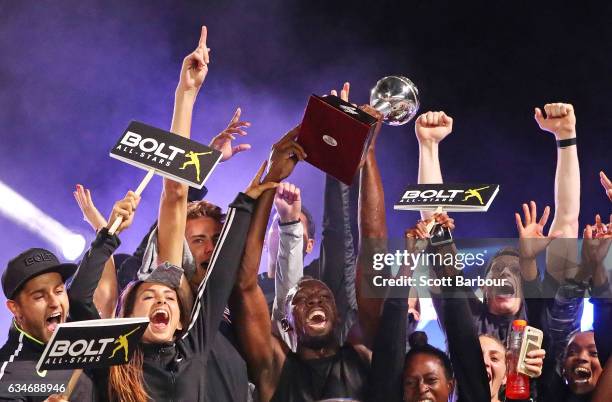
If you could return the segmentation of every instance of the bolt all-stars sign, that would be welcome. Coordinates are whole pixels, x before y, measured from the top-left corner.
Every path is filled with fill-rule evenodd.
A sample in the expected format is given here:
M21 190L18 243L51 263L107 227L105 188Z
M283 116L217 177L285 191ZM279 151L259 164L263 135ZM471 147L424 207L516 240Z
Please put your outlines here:
M394 205L394 209L399 210L435 210L441 206L445 211L466 212L483 212L487 211L499 190L499 184L457 184L445 183L443 184L425 184L411 185L407 187L399 201Z
M136 121L132 121L111 151L110 156L132 165L148 170L153 169L157 173L168 178L182 182L196 188L201 188L220 160L222 156L220 152L197 142L167 131Z
M124 318L89 320L59 324L37 364L36 369L40 372L47 370L88 369L128 363L149 323L148 317L142 318Z

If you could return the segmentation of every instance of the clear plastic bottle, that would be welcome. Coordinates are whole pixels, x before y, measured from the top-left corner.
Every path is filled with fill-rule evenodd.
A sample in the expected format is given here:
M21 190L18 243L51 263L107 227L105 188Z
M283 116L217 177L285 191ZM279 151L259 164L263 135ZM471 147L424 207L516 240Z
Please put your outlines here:
M525 400L530 398L530 390L529 377L526 375L518 372L518 360L520 355L523 333L527 324L526 320L514 320L512 324L512 329L508 335L507 344L508 351L507 358L507 371L506 398L514 400Z

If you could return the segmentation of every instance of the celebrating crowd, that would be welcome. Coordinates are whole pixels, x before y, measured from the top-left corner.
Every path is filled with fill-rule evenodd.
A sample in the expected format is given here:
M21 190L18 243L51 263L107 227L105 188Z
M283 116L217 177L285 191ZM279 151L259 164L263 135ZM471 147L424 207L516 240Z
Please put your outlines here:
M289 402L335 400L376 401L510 401L505 389L513 366L507 347L514 323L521 319L544 332L543 344L527 353L523 368L529 372L529 401L612 401L612 296L605 264L612 240L612 223L597 215L593 224L579 229L580 183L574 112L571 104L553 103L533 111L539 127L555 136L557 147L554 215L549 229L545 230L551 210L527 201L516 215L518 246L501 248L487 263L485 277L506 280L506 286L483 286L481 299L472 288L453 286L431 289L431 297L449 350L443 351L429 344L426 333L415 330L420 315L417 293L407 288L402 294L371 296L373 254L387 251L388 238L383 188L376 157L376 142L383 116L369 105L361 108L379 120L355 181L358 192L357 217L351 207L350 187L327 174L325 181L322 238L316 239L314 218L302 204L301 189L287 181L297 164L308 156L296 141L299 125L285 134L271 147L270 157L255 170L249 186L224 211L184 184L164 177L157 219L133 256L114 254L135 218L141 197L132 191L115 203L108 220L96 209L89 189L78 184L73 196L97 236L78 265L61 263L50 251L34 247L10 260L2 273L2 287L13 319L6 343L0 351L0 383L48 381L67 383L72 370L37 371L36 364L59 323L119 317L148 317L149 323L130 361L123 365L85 370L69 398L73 401L234 401ZM170 132L189 138L195 101L207 75L210 58L205 26L197 48L182 61ZM442 184L439 144L452 132L453 119L445 113L429 111L416 118L415 129L419 145L418 184ZM406 249L412 252L458 253L454 242L430 243L430 226L455 230L455 222L445 213L422 212L421 219L405 231ZM221 152L222 163L251 148L248 144L235 145L236 138L245 136L250 123L241 120L238 108L226 129L212 139L209 146ZM0 386L0 400L39 401L66 401L67 395L15 395ZM583 300L590 295L594 308L594 329L579 331ZM451 265L435 264L427 269L436 278L451 278L464 274ZM612 203L612 183L602 171L599 180ZM318 246L320 256L305 267L304 258ZM345 83L338 97L349 103L350 85ZM415 267L399 267L399 274L419 275ZM264 247L267 272L258 273ZM354 241L351 225L358 220L358 242ZM109 229L118 217L122 222L114 234ZM215 174L223 175L222 164Z

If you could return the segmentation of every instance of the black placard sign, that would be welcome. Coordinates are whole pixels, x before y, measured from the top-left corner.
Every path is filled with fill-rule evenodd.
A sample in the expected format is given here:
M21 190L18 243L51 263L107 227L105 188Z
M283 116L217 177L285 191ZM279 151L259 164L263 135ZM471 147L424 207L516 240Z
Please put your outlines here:
M402 195L399 201L394 205L394 209L399 210L435 210L441 206L445 211L466 212L486 212L500 189L498 184L461 184L445 183L443 184L421 184L408 186Z
M128 362L137 346L137 344L148 325L150 319L145 318L124 318L81 321L59 324L53 334L36 366L38 371L49 370L82 369L89 369L124 364Z
M210 174L219 162L222 154L218 151L197 142L167 131L133 120L110 152L111 157L147 170L153 169L156 173L174 180L179 181L197 188L202 188Z

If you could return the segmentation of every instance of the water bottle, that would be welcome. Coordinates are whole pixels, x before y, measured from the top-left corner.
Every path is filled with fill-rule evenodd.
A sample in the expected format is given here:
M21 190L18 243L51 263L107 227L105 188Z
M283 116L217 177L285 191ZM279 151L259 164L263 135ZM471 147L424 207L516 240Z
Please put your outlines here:
M506 399L521 400L528 400L530 397L530 391L529 376L518 372L518 363L524 331L527 324L526 320L514 320L512 324L512 328L508 336L507 343L508 354L507 355L507 372L506 395Z

